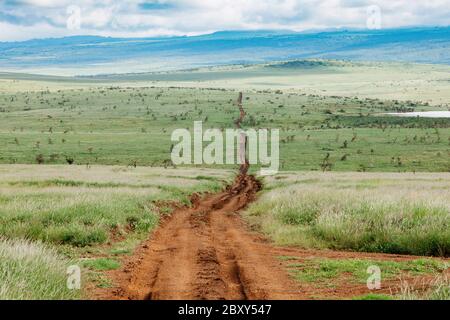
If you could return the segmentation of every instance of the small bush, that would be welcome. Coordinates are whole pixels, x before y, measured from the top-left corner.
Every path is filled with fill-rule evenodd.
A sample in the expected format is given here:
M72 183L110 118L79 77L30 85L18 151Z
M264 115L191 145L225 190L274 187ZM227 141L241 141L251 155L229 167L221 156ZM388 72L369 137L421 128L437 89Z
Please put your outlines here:
M45 160L44 161L44 156L42 154L38 154L35 159L36 161L36 163L41 164L43 164Z

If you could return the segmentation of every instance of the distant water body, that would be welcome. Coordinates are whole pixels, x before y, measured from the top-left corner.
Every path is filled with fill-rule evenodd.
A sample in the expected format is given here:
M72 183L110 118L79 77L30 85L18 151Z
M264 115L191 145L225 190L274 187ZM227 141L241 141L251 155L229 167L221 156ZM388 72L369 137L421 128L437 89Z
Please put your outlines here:
M415 117L434 118L450 118L450 111L428 111L426 112L416 112L396 113L387 113L385 114L389 115L404 117Z

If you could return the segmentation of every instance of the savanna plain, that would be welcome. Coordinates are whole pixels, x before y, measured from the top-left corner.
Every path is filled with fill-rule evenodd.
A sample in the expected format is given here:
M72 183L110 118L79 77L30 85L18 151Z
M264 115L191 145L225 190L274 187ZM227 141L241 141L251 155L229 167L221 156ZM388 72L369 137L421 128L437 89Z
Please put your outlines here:
M188 298L391 299L449 299L450 205L450 118L396 117L390 113L450 111L448 66L394 63L350 62L324 60L297 60L260 65L216 67L176 72L68 78L1 73L0 81L0 299L172 298L160 294L170 288L163 268L178 257L177 239L192 241L192 250L198 249L197 261L187 260L183 275L192 282L173 284L173 288L194 288ZM203 121L203 128L233 128L240 112L235 102L239 92L243 92L244 128L280 128L280 173L270 177L258 177L258 166L251 166L250 173L256 175L257 181L236 178L237 165L175 165L169 156L174 144L170 138L173 130L181 128L192 130L194 121ZM290 292L278 293L269 280L258 283L251 278L252 271L272 273ZM67 266L78 265L82 273L81 290L70 290L67 286ZM366 283L373 265L381 270L381 288L369 289ZM223 246L225 242L248 249L247 256ZM158 273L142 262L147 256L150 261L161 261ZM200 291L199 277L214 291ZM143 274L152 274L152 279L140 278ZM215 231L223 232L224 238L214 235ZM167 235L173 231L173 244Z

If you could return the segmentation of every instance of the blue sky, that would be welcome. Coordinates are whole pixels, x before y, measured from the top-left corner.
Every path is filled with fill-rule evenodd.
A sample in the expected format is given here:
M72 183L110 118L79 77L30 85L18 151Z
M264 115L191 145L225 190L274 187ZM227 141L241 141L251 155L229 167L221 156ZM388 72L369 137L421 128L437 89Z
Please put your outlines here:
M58 0L0 0L0 41L15 41L36 38L58 37L76 35L93 35L127 37L136 37L178 35L195 35L224 30L288 29L297 31L346 27L353 28L365 28L376 20L376 27L389 28L412 26L434 26L450 24L450 0L379 0L373 1L359 0L184 0Z

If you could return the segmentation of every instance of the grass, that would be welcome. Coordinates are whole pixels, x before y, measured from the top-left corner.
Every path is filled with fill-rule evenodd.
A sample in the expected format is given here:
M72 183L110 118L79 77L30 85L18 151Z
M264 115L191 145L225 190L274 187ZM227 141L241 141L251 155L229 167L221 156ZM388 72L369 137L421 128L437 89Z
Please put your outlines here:
M68 257L75 260L88 256L84 263L88 278L101 287L112 286L102 272L118 267L119 256L131 253L137 243L157 225L161 214L170 214L170 206L156 208L155 204L176 201L189 205L189 195L194 192L216 192L230 179L230 172L217 170L234 166L175 168L170 164L171 132L179 128L192 129L193 121L202 120L205 128L230 128L238 116L236 104L237 91L244 90L245 128L279 128L281 133L280 151L282 175L266 179L264 195L246 211L245 218L279 244L305 247L448 256L450 249L449 219L450 177L446 174L407 174L403 172L450 172L450 120L395 118L382 115L386 112L448 110L448 81L444 81L447 67L422 65L346 63L325 64L320 62L305 67L302 62L224 70L161 75L164 81L157 82L159 74L141 80L124 77L110 82L94 81L88 84L70 80L63 82L11 79L0 81L0 161L0 200L0 236L9 239L0 241L0 253L10 255L1 261L0 298L12 299L29 298L70 299L79 297L79 293L68 292L61 286ZM329 262L316 276L325 276L345 270L359 277L363 276L355 270L365 267L362 261L335 265ZM322 173L317 171L360 171L360 173ZM441 285L430 296L446 294ZM419 294L405 289L404 298ZM363 173L371 171L396 172L401 173ZM288 170L305 170L294 175ZM389 265L388 270L397 270L395 266Z
M82 290L77 292L66 290L66 268L69 260L83 268L83 286L91 282L100 287L108 287L112 285L103 272L120 268L120 255L132 253L135 247L157 226L161 214L170 214L171 210L167 205L162 213L155 204L159 202L182 202L189 205L189 195L193 193L220 190L230 178L230 172L194 169L132 168L99 166L93 167L61 165L55 166L20 165L0 165L0 299L77 299L86 293ZM197 178L200 173L211 179Z
M171 87L159 82L160 87L149 87L138 81L131 86L119 82L105 83L74 88L59 88L57 83L47 83L39 90L32 90L16 85L13 92L0 89L0 114L0 163L9 164L19 163L66 164L71 161L76 164L88 165L170 166L171 134L174 129L185 128L192 130L194 121L202 119L205 128L225 128L234 127L234 121L238 116L238 110L235 104L239 79L233 79L234 87L224 88L187 88L184 82L173 82ZM447 160L450 152L450 119L426 119L386 117L382 113L406 110L424 111L429 110L447 110L449 105L442 101L434 103L417 98L413 101L390 98L356 97L307 93L289 88L273 89L268 85L255 87L246 87L244 91L244 104L247 114L244 124L245 128L278 128L281 132L281 170L384 171L396 172L431 171L450 171L450 165ZM297 69L281 68L269 68L263 76L272 74L288 81L299 78ZM346 76L360 67L337 64L334 68L344 68ZM334 80L335 72L319 75ZM439 98L445 93L442 89L440 93L433 93ZM376 90L378 84L366 85ZM418 65L417 71L428 67ZM408 85L404 81L398 85ZM205 175L198 175L199 180ZM244 73L254 69L248 68Z
M307 248L328 248L332 249L421 255L448 256L450 252L450 209L448 201L450 197L450 176L443 174L437 175L415 174L362 174L352 173L340 174L336 173L312 174L287 174L285 179L269 178L266 182L268 189L245 213L245 218L258 229L267 234L278 244L301 246Z
M60 255L53 249L40 243L34 243L24 240L8 240L0 239L0 300L47 300L76 299L80 298L80 290L69 290L67 287L67 278L66 271L70 263L67 259Z
M405 300L450 300L450 280L448 275L437 276L431 283L428 283L425 290L419 290L412 284L407 282L403 282L401 288L401 293L397 297L398 299Z
M96 271L105 271L118 269L120 267L120 263L116 260L107 258L97 258L99 259L88 260L83 262L83 266Z
M121 192L112 188L106 189L96 192L90 188L67 187L62 189L47 191L37 188L33 189L15 188L8 190L18 192L20 196L14 195L6 196L4 200L5 204L1 209L1 221L0 234L10 238L17 238L26 237L30 239L43 241L58 244L82 247L95 244L105 243L113 232L124 233L128 230L140 232L147 232L158 223L158 217L152 209L151 205L152 197L152 191L134 195L130 192Z
M154 202L164 200L172 200L189 204L189 195L195 191L212 191L220 189L224 184L218 180L198 180L195 175L184 187L169 186L157 181L166 180L184 184L185 178L170 178L177 170L167 170L168 176L154 179L145 179L144 172L151 173L151 170L141 169L145 181L144 185L139 177L139 170L130 169L114 172L114 168L87 169L83 167L73 167L64 174L68 178L78 173L80 180L64 179L63 171L69 167L59 166L49 168L39 174L35 174L36 166L15 168L26 171L22 179L19 174L0 173L2 180L0 187L2 194L0 198L0 235L9 238L24 238L62 245L81 247L104 244L118 237L122 237L134 233L146 234L158 224L159 214ZM97 182L85 181L81 180L92 173L96 176ZM62 176L57 179L49 179L50 176ZM130 178L127 183L117 182ZM133 181L135 174L138 178Z
M303 282L310 282L318 286L322 286L333 282L343 276L346 282L365 283L370 274L366 273L369 266L378 266L381 271L382 280L395 278L406 273L413 275L439 274L448 268L449 264L444 262L428 259L419 259L415 260L398 262L394 261L373 260L351 259L336 259L315 258L288 264L289 271L296 280Z
M426 258L406 260L387 260L344 258L302 258L287 256L280 256L279 258L283 263L294 280L298 281L303 284L307 284L319 290L334 290L343 286L364 286L372 274L368 268L375 266L379 268L381 289L390 289L388 293L371 293L350 297L354 300L415 300L419 299L436 300L449 300L449 281L446 271L450 266L448 261ZM393 281L399 280L400 284L392 286ZM404 280L409 277L414 280ZM430 281L430 277L436 278Z

